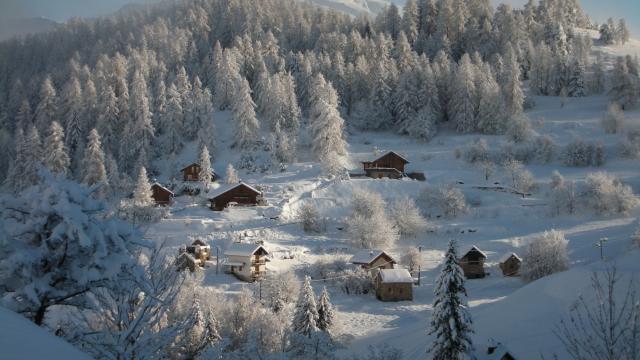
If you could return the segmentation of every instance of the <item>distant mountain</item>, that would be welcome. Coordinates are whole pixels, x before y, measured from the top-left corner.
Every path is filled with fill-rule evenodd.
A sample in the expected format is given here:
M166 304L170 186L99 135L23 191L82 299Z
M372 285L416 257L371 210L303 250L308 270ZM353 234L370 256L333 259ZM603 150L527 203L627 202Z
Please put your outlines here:
M59 24L56 22L47 18L37 17L32 18L4 18L0 19L0 42L15 37L20 37L29 34L46 32L55 28Z

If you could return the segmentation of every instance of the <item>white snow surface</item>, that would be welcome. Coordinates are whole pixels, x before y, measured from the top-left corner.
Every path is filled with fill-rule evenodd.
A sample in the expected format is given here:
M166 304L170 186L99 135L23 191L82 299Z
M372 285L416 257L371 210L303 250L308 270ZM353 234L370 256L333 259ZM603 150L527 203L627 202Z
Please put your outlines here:
M527 164L539 186L532 196L524 198L511 193L482 190L477 186L510 185L509 175L501 169L486 182L483 171L455 157L455 149L481 137L493 148L507 142L504 136L463 135L443 130L429 144L392 133L350 131L348 136L351 170L361 170L361 163L392 150L405 155L411 163L406 171L424 171L428 181L376 179L335 180L323 177L321 168L308 152L300 151L296 162L284 170L249 173L239 169L241 179L262 189L269 206L241 207L215 212L206 207L207 194L176 197L168 218L147 228L146 237L174 247L191 243L193 237L202 238L215 249L224 249L239 237L248 242L263 241L270 254L268 272L293 272L300 280L310 264L337 258L346 258L362 249L352 248L342 220L351 212L350 200L353 189L364 189L377 192L388 202L404 196L413 197L424 210L418 195L425 186L453 184L463 192L469 205L469 212L452 219L428 217L429 230L413 238L403 238L386 251L398 260L411 247L422 246L421 281L414 289L412 302L380 302L372 295L348 295L327 283L340 331L351 339L337 355L362 354L371 345L385 343L403 350L405 359L427 359L426 349L433 339L428 333L433 301L433 283L450 239L457 239L459 255L476 244L486 255L487 278L465 281L474 331L473 340L477 351L485 351L488 339L492 338L501 343L518 359L567 358L567 354L553 331L561 319L565 318L580 294L591 296L590 279L591 273L605 271L607 265L617 264L619 274L628 279L640 272L640 250L633 247L630 237L637 226L640 209L627 214L603 216L586 211L577 214L552 217L548 205L549 182L553 171L558 169L567 180L583 181L590 172L607 171L631 186L636 194L640 193L640 172L637 160L620 158L618 146L625 134L605 134L600 124L601 117L607 110L607 96L591 96L583 98L569 98L563 108L558 97L533 97L536 107L526 112L536 133L549 136L560 148L580 137L587 141L600 141L606 150L607 160L603 167L565 167L560 159L547 164ZM518 278L503 277L497 265L503 254L521 254L529 241L552 229L563 231L568 242L570 269L527 284ZM220 141L213 155L213 167L221 174L230 162L236 164L240 155L229 149L229 112L216 112L214 116ZM258 291L258 284L247 284L228 274L217 274L213 266L206 269L204 285L232 295L244 288ZM326 222L326 231L318 234L304 233L296 217L297 209L304 203L314 204ZM596 47L594 51L609 55L640 53L640 42L634 40L624 47ZM189 144L177 163L187 163L196 159L196 144ZM640 110L625 112L625 121L629 126L640 125ZM602 236L609 239L604 248L605 261L600 260L600 251L594 245ZM167 169L160 182L176 177L176 169ZM314 289L318 295L323 283L313 282Z
M85 360L91 359L91 357L83 353L68 343L52 334L45 329L37 326L22 316L0 306L0 358L7 360L46 359Z

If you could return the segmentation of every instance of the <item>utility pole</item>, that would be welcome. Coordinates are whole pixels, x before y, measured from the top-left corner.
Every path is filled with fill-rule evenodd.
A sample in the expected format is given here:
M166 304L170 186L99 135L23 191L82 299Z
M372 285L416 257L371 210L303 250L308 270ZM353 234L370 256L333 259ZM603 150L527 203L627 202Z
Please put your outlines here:
M219 273L219 246L216 246L216 275L220 274Z
M604 260L603 252L604 242L605 244L608 240L608 238L606 237L604 237L597 241L597 242L595 245L595 246L600 248L600 259L603 260Z
M418 247L420 256L419 254L418 271L418 286L420 286L421 282L421 267L422 255L421 257L422 246L420 246Z

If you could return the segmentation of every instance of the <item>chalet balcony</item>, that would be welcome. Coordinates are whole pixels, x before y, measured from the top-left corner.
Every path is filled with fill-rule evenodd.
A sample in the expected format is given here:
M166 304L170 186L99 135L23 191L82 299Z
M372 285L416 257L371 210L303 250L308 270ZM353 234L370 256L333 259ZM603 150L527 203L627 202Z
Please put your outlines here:
M266 264L266 259L264 258L260 259L252 259L252 265L262 265Z

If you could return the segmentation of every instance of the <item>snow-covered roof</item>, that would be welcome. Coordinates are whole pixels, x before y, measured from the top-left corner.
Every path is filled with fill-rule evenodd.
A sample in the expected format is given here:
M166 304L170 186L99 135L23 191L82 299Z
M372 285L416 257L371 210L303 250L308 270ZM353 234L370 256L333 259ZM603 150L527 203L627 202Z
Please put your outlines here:
M164 186L157 182L156 182L152 184L152 187L155 186L159 187L164 190L168 192L172 195L174 195L174 193L170 190Z
M92 358L77 349L67 342L51 333L44 328L37 326L22 316L1 306L0 308L0 345L0 349L2 349L2 358L7 359L45 359L58 358L68 360L90 359Z
M512 256L516 258L517 260L522 261L522 260L518 255L513 252L510 252L505 254L499 259L499 263L502 263L508 260Z
M369 264L377 258L383 254L393 259L390 255L385 252L381 250L362 250L353 255L353 257L349 260L353 264Z
M223 260L222 265L229 266L242 266L246 263L241 262L225 261L224 262Z
M231 190L243 185L258 194L262 193L254 187L251 186L243 182L239 182L241 183L233 184L226 184L222 185L214 190L210 193L210 199L213 199Z
M227 256L250 256L252 255L261 248L268 254L268 252L263 246L258 244L240 243L233 243L223 252Z
M380 269L379 274L382 283L413 283L414 280L407 269Z
M188 168L192 166L196 166L200 167L200 164L193 162L195 163L192 163L183 167L180 171L182 172L186 170ZM215 174L215 170L211 169L211 173L214 174Z
M463 257L469 253L470 252L474 251L474 250L480 253L483 257L487 258L487 254L479 249L477 246L473 245L468 251L464 253Z
M486 349L481 350L477 357L478 360L502 360L508 354L513 358L515 358L511 352L502 344L492 339L489 339ZM491 353L489 355L489 349L491 349Z
M372 161L370 162L375 162L383 158L388 155L393 154L405 161L406 163L410 163L409 162L406 158L394 151L389 151L383 155Z

